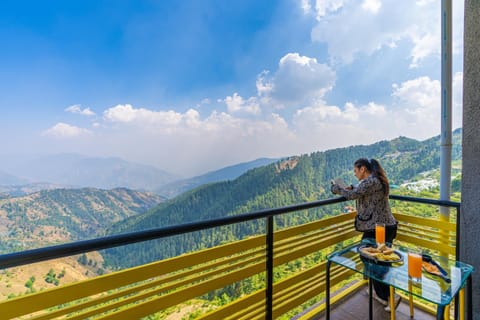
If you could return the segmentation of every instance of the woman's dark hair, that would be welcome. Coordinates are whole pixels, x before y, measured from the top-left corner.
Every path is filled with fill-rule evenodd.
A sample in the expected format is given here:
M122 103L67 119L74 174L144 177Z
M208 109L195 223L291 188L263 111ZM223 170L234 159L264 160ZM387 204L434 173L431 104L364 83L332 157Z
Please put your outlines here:
M384 170L380 164L376 159L371 159L369 160L365 158L361 158L357 160L356 160L354 164L354 166L360 169L363 165L367 170L367 171L374 175L375 176L379 179L383 187L385 194L387 198L389 194L389 182Z

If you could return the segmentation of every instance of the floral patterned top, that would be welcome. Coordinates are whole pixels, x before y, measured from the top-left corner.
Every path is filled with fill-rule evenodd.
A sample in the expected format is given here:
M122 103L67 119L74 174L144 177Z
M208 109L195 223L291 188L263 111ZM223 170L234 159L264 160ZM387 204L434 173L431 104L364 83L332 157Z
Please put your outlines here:
M350 200L356 199L357 214L356 223L356 229L359 231L364 231L375 230L375 223L383 223L387 226L395 225L397 222L393 216L389 205L388 198L383 190L383 187L380 180L375 175L370 175L367 179L361 180L359 184L350 190L343 189L337 185L332 185L332 192L339 194Z

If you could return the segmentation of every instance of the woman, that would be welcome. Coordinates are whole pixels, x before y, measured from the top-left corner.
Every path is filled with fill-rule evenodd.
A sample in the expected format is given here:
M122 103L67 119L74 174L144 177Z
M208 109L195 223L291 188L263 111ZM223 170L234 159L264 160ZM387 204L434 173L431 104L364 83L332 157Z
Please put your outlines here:
M354 173L359 182L358 186L352 186L343 188L336 184L332 184L331 191L336 194L339 194L350 200L356 199L357 213L355 220L355 227L357 231L363 232L362 239L369 238L375 239L375 223L383 223L386 227L385 241L392 244L397 232L397 222L393 216L389 204L389 184L388 179L383 169L377 160L373 159L360 158L354 162ZM376 294L375 298L383 304L387 306L385 311L390 311L388 301L390 294L389 287L377 281L373 281ZM401 299L398 295L395 300L395 307L397 307Z

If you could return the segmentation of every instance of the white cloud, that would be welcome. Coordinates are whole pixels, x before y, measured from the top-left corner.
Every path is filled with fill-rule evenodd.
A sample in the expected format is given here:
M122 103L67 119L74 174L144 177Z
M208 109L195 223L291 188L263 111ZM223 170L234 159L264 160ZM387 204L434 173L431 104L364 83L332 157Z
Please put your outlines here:
M440 46L440 40L438 35L430 33L419 34L415 32L411 32L411 38L414 44L413 50L412 48L411 53L412 60L411 67L417 67L420 61L428 56L434 52L439 54Z
M336 11L323 17L313 29L311 35L312 41L326 43L328 46L329 55L334 59L339 59L346 63L352 62L356 54L361 53L371 54L385 45L394 43L402 37L394 20L387 26L381 26L381 20L386 14L378 14L362 9L362 2L358 1L347 1Z
M301 0L301 4L300 5L303 10L305 13L309 13L311 11L311 7L310 0Z
M406 133L413 132L416 138L423 139L433 136L440 133L440 116L441 112L440 83L438 80L433 80L425 76L398 84L394 84L392 96L396 99L396 110L393 116L396 120L394 124L398 131L400 129Z
M150 111L142 109L135 109L129 104L124 105L118 105L114 107L108 109L103 113L105 119L114 122L121 122L126 123L135 121L139 113L150 113Z
M136 108L130 105L119 105L108 109L104 112L105 128L102 129L103 135L97 137L96 142L102 146L102 150L131 160L153 164L168 171L185 174L198 174L232 164L267 156L282 156L289 153L284 144L296 146L296 137L290 131L286 120L277 114L267 115L264 119L252 118L242 118L242 113L228 113L215 110L205 117L201 117L197 111L191 109L183 113L171 111L156 111L140 108ZM175 114L175 121L165 121L164 115Z
M305 108L297 111L294 116L292 128L297 137L298 143L303 152L310 152L316 150L322 150L372 142L378 139L378 134L375 134L375 127L370 127L366 123L370 123L373 117L366 117L365 107L357 107L351 103L347 103L343 109L336 106L319 105Z
M401 40L408 40L411 45L410 53L411 67L416 67L426 58L430 56L440 56L440 31L441 23L440 1L423 1L407 0L403 1L383 0L366 0L322 1L318 0L314 10L312 5L301 4L305 13L311 13L315 10L316 16L318 21L311 34L312 41L327 44L330 57L335 61L346 63L352 62L357 55L363 54L370 55L377 51L387 47L396 47ZM462 1L454 1L453 15L454 51L459 54L462 43L462 28L463 6Z
M375 14L379 11L382 5L381 1L379 0L364 0L362 3L361 7L365 10Z
M417 139L425 139L440 134L441 104L441 83L437 80L433 80L426 76L410 80L394 86L392 95L396 98L393 116L396 120L392 125L400 134L413 136ZM453 76L452 97L452 128L454 129L462 126L462 95L463 73L457 73Z
M305 13L311 13L312 8L315 8L315 13L317 20L319 20L326 15L332 12L336 11L343 6L344 1L342 0L303 0L302 3L302 7ZM310 2L314 2L315 4L313 7Z
M363 111L371 116L383 116L387 114L386 108L384 105L380 105L373 102L369 102L363 109Z
M356 144L363 144L367 142L373 142L385 133L378 132L379 127L383 125L388 119L388 113L386 107L372 102L362 106L355 106L353 103L349 102L342 108L336 106L318 105L301 109L296 112L293 119L293 126L301 141L307 141L311 144L317 146L317 150L322 150Z
M119 124L119 123L128 124L134 126L138 126L146 130L162 130L169 133L175 132L178 126L185 124L195 127L198 120L199 115L198 111L191 109L183 114L173 110L163 111L155 111L143 108L135 108L129 104L118 105L105 110L103 114L104 118L107 122Z
M211 99L207 98L205 98L201 100L199 104L197 104L197 107L200 107L204 105L210 105L212 103Z
M232 96L227 96L224 101L227 106L228 113L242 113L256 115L260 114L260 108L258 100L254 97L250 97L249 99L245 100L235 92Z
M358 120L360 117L360 110L357 108L356 108L354 104L350 102L347 102L344 107L344 118L350 121L358 121Z
M82 110L80 105L76 104L66 108L65 111L68 112L72 113L77 114L88 116L94 116L95 114L89 107L85 108Z
M397 97L404 101L406 106L410 105L409 110L423 108L421 109L430 108L436 105L439 105L440 99L440 82L437 80L432 80L428 77L424 76L416 79L406 81L399 85L395 84L393 86L394 89L393 96Z
M130 130L133 132L143 132L143 134L147 134L171 136L173 134L180 136L196 136L203 138L213 133L220 133L221 136L228 135L227 131L238 131L242 135L248 135L265 130L270 130L271 126L268 121L262 120L254 120L244 119L225 112L213 111L206 117L203 120L197 110L189 109L184 113L180 113L172 110L166 111L154 111L142 108L135 108L130 105L117 105L117 106L106 110L104 113L105 119L108 123L114 123L121 126L123 130ZM232 97L227 97L229 112L236 113L240 109L236 109L238 104L243 109L242 103L243 99L236 94ZM278 123L278 117L275 117L275 122ZM151 130L142 130L148 128Z
M422 140L440 134L440 116L441 112L440 91L440 82L425 76L413 79L394 85L392 89L393 103L389 105L383 105L372 101L364 105L356 105L349 101L342 107L320 104L299 109L295 114L292 121L292 129L301 145L306 147L310 145L310 150L321 150L346 146L372 143L380 140L391 139L400 135ZM461 99L462 73L456 73L453 80L453 129L460 127L462 119Z
M301 55L297 53L287 53L279 62L278 70L272 75L267 72L263 72L257 79L257 90L263 102L270 102L278 107L293 106L304 105L322 99L325 94L332 89L336 78L335 72L327 65L318 63L316 59Z
M370 102L366 105L357 107L353 103L349 102L345 104L343 109L336 106L319 105L315 106L307 107L297 110L294 116L293 121L296 128L304 127L308 130L315 130L316 127L320 127L332 123L343 125L354 125L358 126L358 122L363 122L368 123L369 120L377 121L380 118L387 116L387 112L385 106Z
M46 130L42 133L45 136L49 136L59 138L73 138L87 135L88 136L92 134L90 130L78 127L64 123L60 122L61 123L58 123L52 127Z
M294 122L300 122L304 124L309 122L314 123L320 125L324 122L328 122L334 120L343 118L343 114L339 107L333 106L322 106L324 105L316 107L308 107L298 110L297 111L294 118Z
M269 82L269 73L271 73L267 70L262 71L257 77L256 84L257 92L259 96L269 96L273 89L273 83Z

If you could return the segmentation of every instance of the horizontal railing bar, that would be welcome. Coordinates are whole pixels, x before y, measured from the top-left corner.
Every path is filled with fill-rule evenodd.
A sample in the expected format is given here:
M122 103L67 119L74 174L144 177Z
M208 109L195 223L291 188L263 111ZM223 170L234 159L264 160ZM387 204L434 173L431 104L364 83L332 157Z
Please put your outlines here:
M344 202L346 198L340 197L325 200L321 200L278 208L262 210L256 212L203 221L189 223L173 226L146 230L93 239L58 245L2 255L0 257L0 269L18 266L58 258L125 245L168 237L185 233L209 229L222 226L259 219L291 212L303 210L336 203Z
M389 199L394 200L398 200L412 202L427 204L438 205L442 206L460 208L461 204L460 202L449 201L445 200L440 200L424 198L419 198L406 196L394 195L389 195Z
M339 197L329 199L310 202L277 208L264 210L205 221L194 222L179 225L140 231L80 241L47 247L0 255L0 269L14 267L88 252L106 249L151 240L197 231L243 222L274 216L291 212L309 209L313 208L348 201L343 197ZM460 208L460 203L449 201L390 195L390 199L454 207Z

